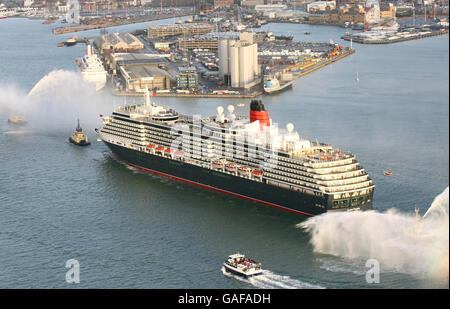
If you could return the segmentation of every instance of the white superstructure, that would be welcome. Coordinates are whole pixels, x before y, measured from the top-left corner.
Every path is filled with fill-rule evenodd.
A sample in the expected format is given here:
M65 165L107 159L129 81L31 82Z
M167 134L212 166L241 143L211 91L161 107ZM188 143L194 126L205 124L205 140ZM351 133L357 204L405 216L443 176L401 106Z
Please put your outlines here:
M101 89L105 86L107 79L107 72L104 67L98 55L94 53L91 45L87 45L87 51L86 55L81 58L77 59L77 62L81 72L85 80L89 82L94 83L98 92Z

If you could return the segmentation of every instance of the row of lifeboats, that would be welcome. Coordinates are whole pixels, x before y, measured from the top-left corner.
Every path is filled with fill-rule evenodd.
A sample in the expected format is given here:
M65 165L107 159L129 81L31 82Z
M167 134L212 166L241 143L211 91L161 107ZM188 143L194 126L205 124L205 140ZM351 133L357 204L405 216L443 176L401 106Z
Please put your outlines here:
M146 146L147 150L157 153L162 154L173 156L178 158L183 156L183 152L178 150L173 150L173 149L162 146L158 146L154 144L150 144Z
M225 164L225 163L219 160L213 162L213 167L217 169L224 169L229 172L234 172L232 173L238 172L239 174L248 176L249 175L258 176L262 176L263 172L261 170L253 169L247 166L241 166L233 162Z

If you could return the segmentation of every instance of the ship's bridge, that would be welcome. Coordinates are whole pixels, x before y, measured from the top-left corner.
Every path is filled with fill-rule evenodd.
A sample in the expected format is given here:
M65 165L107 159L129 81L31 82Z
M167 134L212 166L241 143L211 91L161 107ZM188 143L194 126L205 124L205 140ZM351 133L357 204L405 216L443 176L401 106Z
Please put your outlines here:
M170 122L176 121L179 119L179 115L177 111L166 106L157 105L150 102L150 96L147 90L146 96L146 100L145 104L138 104L126 105L115 110L116 113L124 113L129 115L130 119L142 120L143 121L150 120Z

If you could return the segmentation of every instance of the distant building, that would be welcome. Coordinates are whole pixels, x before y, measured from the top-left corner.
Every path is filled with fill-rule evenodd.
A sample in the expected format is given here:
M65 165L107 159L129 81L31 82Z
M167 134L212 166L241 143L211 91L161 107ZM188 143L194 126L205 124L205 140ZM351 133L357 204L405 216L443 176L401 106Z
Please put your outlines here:
M311 3L310 9L311 13L308 18L310 22L335 24L356 23L373 23L383 19L394 19L396 14L396 9L394 5L390 3L384 4L381 8L377 0L367 0L364 5L356 4L349 4L339 5L338 8L333 8L329 6L322 6L319 4ZM320 9L325 7L325 11ZM325 3L326 1L319 1Z
M265 1L263 0L241 0L241 5L247 7L255 7L257 5L264 5L265 3Z
M187 38L179 38L178 43L180 49L185 50L202 49L206 49L212 51L217 51L218 49L220 39L226 39L233 38L237 39L239 36L239 32L214 32L206 34L200 35Z
M186 67L182 68L179 68L180 72L176 79L177 83L177 88L180 89L197 89L198 87L198 76L197 71L195 67Z
M255 5L255 10L258 11L279 11L286 10L287 8L287 6L282 4L269 4L265 5L263 4L261 5Z
M164 37L167 36L181 35L181 34L189 36L198 35L208 33L214 31L214 25L208 24L197 24L185 24L179 25L181 24L157 25L150 25L148 29L148 33L147 37L150 38Z
M153 90L161 90L170 89L172 77L167 68L167 59L151 54L121 53L113 53L106 55L105 60L108 70L117 76L122 77L127 91L142 92L146 91L146 89Z
M166 65L167 61L164 56L159 55L161 54L133 53L109 53L104 56L105 62L105 66L113 75L117 75L120 71L120 67L134 66L143 65L149 65L157 67L161 67Z
M307 4L307 12L310 13L317 13L321 11L331 10L336 9L336 1L317 1Z
M214 9L230 7L233 7L234 3L234 1L232 0L215 0L213 1Z
M383 19L394 19L396 16L396 8L392 3L389 3L381 5L380 10L380 18Z
M170 89L171 82L168 73L164 70L156 66L150 65L141 65L137 66L120 66L120 70L121 74L124 79L126 86L127 91L143 92L147 89L155 91L156 90L161 90Z
M102 35L94 39L94 44L102 55L105 51L114 52L126 52L130 51L143 49L144 47L143 43L133 35L129 33L116 33L112 34Z

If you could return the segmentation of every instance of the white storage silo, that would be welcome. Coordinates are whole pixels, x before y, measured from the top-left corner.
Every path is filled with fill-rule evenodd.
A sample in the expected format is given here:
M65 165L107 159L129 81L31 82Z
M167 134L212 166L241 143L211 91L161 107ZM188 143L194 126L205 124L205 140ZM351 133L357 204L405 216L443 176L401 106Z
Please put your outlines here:
M229 74L229 58L228 60L229 54L228 55L229 45L229 40L225 39L221 39L220 41L219 39L219 48L218 52L219 62L219 75L221 79L223 79L225 75Z
M255 76L259 75L258 54L257 56L257 45L256 43L252 45L253 47L253 66L254 74Z
M241 44L239 48L239 79L240 87L244 87L249 83L253 81L254 74L253 61L253 43L252 45L246 44Z
M240 72L239 49L239 45L238 43L231 45L230 52L230 66L231 82L231 86L234 87L239 87L240 85L240 78L239 80L240 75L239 70Z

